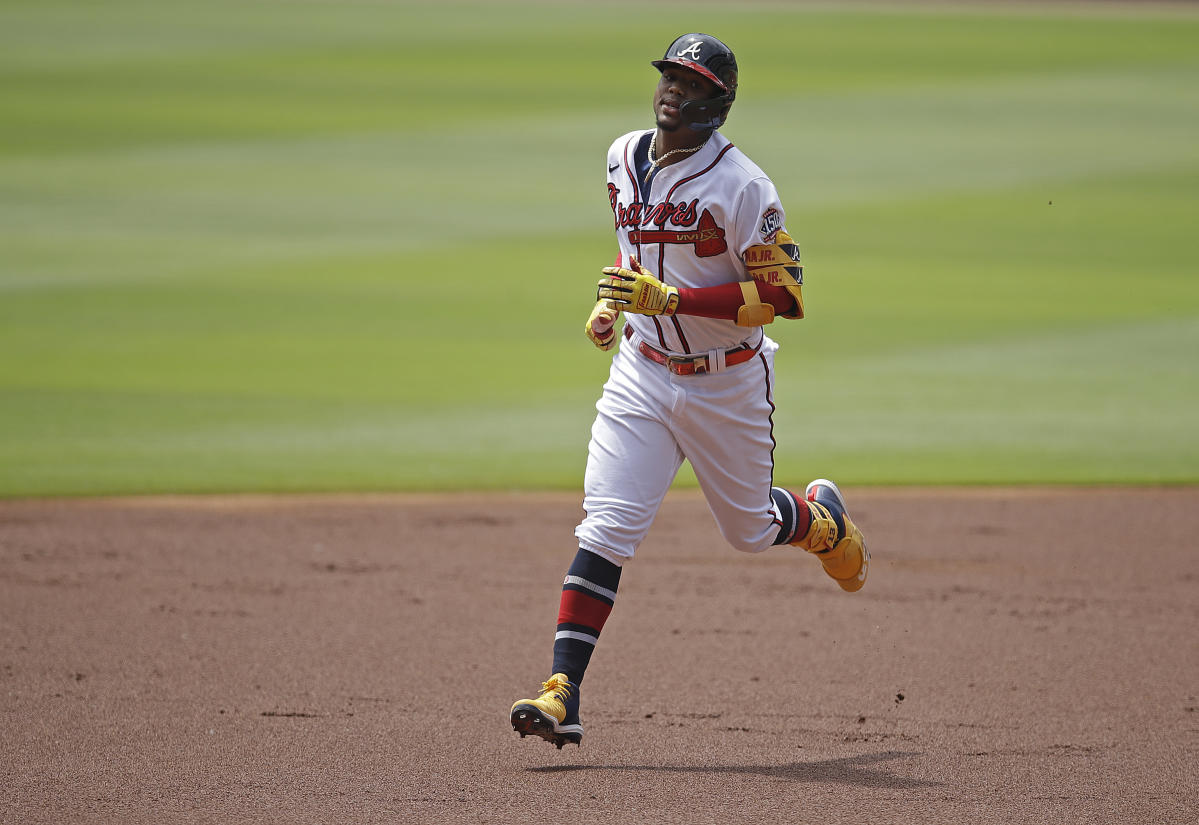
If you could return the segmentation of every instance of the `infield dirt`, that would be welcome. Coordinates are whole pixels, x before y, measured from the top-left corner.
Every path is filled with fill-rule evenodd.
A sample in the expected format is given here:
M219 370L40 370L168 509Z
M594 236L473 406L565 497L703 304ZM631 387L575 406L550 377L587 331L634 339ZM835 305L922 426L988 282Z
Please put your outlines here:
M560 583L572 556L577 495L170 498L0 502L0 818L6 823L65 822L974 822L1193 822L1199 803L1199 488L1169 489L846 490L874 556L870 580L860 594L843 594L804 553L783 548L748 557L724 546L699 495L673 491L639 556L625 568L617 603L583 687L584 745L560 750L510 731L506 711L546 679Z

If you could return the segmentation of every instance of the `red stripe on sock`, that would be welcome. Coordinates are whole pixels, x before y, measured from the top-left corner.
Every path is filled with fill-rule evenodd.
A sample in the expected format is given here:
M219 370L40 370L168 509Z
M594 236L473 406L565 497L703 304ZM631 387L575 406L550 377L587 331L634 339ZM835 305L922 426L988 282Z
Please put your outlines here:
M796 501L799 513L797 520L797 537L801 538L807 534L811 525L812 515L811 510L804 499L797 496Z
M811 522L811 512L804 498L798 496L789 489L785 491L791 496L796 508L796 520L790 541L788 543L801 539L807 535Z
M592 628L598 632L602 629L611 611L612 606L590 596L583 592L575 590L563 590L560 603L560 608L557 620L559 624L566 623L577 624Z

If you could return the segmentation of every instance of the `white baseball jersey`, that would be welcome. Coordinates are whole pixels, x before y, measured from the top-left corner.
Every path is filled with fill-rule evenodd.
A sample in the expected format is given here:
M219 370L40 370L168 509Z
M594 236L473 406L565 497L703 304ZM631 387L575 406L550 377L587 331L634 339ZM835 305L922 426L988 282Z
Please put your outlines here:
M618 564L631 557L645 536L683 460L690 462L724 538L739 551L758 552L772 546L781 524L769 493L773 482L773 395L775 343L760 328L737 326L734 321L677 314L669 317L624 313L626 328L596 411L584 484L585 518L575 531L581 547ZM749 247L773 242L784 225L784 212L774 185L762 170L716 131L700 150L658 170L645 182L650 131L635 131L618 138L609 149L607 182L622 264L627 269L633 256L665 283L682 288L702 288L750 279L742 256ZM677 375L639 351L642 343L672 355L710 354L711 372ZM750 360L726 367L721 353L744 344L758 349Z
M645 155L651 132L642 130L619 137L608 150L608 192L621 254L621 265L627 268L633 255L663 282L681 288L707 287L749 279L742 257L748 247L772 242L784 222L784 212L775 187L763 171L717 131L700 150L678 162L657 170L646 188L636 165L635 152ZM678 353L697 353L759 340L760 330L737 326L733 321L680 315L667 318L626 314L626 323L658 348Z

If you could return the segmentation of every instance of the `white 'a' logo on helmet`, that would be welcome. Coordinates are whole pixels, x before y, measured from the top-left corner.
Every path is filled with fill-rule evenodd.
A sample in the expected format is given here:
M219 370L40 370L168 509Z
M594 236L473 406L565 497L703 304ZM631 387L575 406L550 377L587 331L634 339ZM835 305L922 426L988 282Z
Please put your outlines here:
M677 57L689 56L691 60L699 62L700 56L700 52L702 45L698 40L685 49L681 50L676 53Z

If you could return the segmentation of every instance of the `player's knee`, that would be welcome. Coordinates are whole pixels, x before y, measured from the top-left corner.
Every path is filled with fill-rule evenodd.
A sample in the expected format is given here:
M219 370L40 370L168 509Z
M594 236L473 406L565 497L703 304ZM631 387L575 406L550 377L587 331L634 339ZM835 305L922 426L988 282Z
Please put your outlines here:
M735 506L720 500L711 509L722 537L734 549L740 552L752 554L759 553L771 547L774 539L778 533L778 526L771 513L758 508Z
M632 558L651 526L654 512L637 502L623 502L611 499L585 497L584 506L587 515L574 532L582 547L616 564Z
M764 533L759 526L752 529L739 530L723 529L722 532L725 539L732 548L740 552L753 554L761 552L772 546L772 537Z

